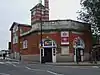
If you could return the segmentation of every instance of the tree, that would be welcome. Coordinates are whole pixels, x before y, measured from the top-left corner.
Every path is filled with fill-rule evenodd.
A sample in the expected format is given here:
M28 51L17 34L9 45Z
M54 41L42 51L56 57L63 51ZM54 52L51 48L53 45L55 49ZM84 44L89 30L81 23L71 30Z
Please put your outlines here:
M79 14L78 19L79 19L87 23L90 23L91 24L91 28L93 35L97 35L97 37L100 33L100 0L81 0L80 3L82 7L83 8L79 11L78 12Z
M100 29L100 0L81 0L80 3L82 7L83 8L79 11L79 15L78 19L82 20L88 23L92 23L91 24L96 26L99 27L99 31Z

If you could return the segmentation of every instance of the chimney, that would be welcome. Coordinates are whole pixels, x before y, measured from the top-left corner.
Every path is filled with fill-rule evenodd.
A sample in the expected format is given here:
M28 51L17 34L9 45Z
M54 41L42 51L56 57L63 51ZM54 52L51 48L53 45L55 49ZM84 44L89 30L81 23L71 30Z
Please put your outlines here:
M44 0L44 5L49 11L49 0Z

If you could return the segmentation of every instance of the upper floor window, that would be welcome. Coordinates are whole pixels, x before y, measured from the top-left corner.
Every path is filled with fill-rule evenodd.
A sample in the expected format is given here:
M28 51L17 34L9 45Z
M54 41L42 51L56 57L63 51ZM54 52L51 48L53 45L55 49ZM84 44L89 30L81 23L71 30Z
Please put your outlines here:
M18 30L18 26L16 24L13 28L13 32L19 31Z
M14 36L13 39L13 44L18 43L18 36Z
M31 14L33 17L36 13L36 11L32 11Z
M25 40L23 42L23 49L27 48L28 46L28 42L29 41Z
M44 15L44 11L42 11L42 15Z
M21 28L20 30L20 34L24 33L23 32Z

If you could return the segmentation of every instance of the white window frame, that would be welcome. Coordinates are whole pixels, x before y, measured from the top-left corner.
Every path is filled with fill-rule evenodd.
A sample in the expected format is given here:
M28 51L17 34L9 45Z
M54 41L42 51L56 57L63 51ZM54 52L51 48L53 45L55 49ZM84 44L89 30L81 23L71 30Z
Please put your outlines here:
M19 43L18 42L18 37L17 36L13 38L13 44Z
M13 44L19 43L18 42L18 37L15 32L14 34L13 32Z
M29 48L28 47L28 42L29 41L25 40L23 42L23 49Z
M13 33L17 31L18 31L18 26L16 24L13 28Z
M66 47L62 46L61 51L61 55L69 55L69 46ZM64 50L62 49L63 47L64 49ZM66 48L67 49L65 49L65 48Z
M23 31L20 27L20 34L24 33L23 32Z
M33 17L36 13L36 11L32 11L31 15L32 14Z

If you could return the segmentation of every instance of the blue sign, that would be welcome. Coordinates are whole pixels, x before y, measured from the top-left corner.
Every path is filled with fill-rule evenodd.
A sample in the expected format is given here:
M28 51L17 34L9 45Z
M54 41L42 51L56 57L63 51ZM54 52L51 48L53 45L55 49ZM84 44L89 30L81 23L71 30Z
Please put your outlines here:
M43 45L43 41L40 42L41 46Z

